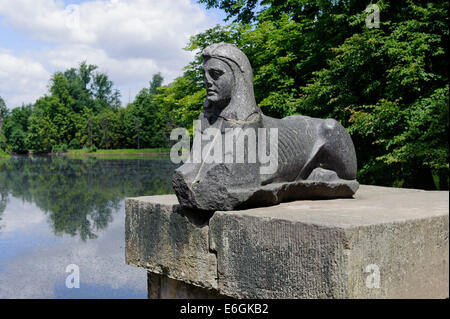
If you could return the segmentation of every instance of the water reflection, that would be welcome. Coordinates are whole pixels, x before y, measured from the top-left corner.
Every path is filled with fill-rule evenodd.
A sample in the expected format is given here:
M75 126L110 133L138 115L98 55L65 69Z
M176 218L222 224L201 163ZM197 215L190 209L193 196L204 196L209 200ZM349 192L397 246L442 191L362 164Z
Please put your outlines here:
M2 191L1 187L0 190L0 232L2 227L1 223L2 219L2 215L6 208L6 206L8 202L9 198L7 193Z
M168 158L114 159L70 159L59 157L15 157L0 161L0 298L91 298L112 297L117 298L146 297L146 275L144 271L124 264L124 197L171 193L170 177L175 167ZM73 263L79 265L81 276L81 289L67 289L65 285L65 267Z
M49 221L55 234L59 235L64 233L73 236L77 235L83 240L96 238L96 232L106 228L111 221L113 211L117 211L120 203L124 197L171 193L170 177L175 166L166 159L97 159L93 158L79 159L69 159L62 157L17 157L10 160L1 160L0 165L0 215L5 210L10 196L20 199L25 202L33 202L43 211L49 215Z

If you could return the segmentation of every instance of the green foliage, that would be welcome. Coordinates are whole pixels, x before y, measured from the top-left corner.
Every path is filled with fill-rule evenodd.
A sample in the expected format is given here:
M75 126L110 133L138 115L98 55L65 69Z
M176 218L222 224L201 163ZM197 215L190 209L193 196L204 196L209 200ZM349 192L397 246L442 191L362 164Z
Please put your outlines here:
M49 85L49 95L40 98L32 105L23 106L12 110L11 114L3 113L0 124L4 123L4 130L0 130L0 143L6 144L15 152L24 153L30 150L34 152L49 152L55 147L72 142L70 147L79 148L83 145L95 145L107 148L113 148L122 146L123 136L122 132L123 126L121 122L123 115L120 105L120 92L113 89L113 84L104 73L94 72L98 66L90 65L83 61L78 69L72 68L62 72L57 72L52 75Z
M223 27L218 26L191 38L187 50L201 50L212 43L222 41L234 43L244 51L253 66L255 97L258 104L266 114L277 117L283 117L298 112L296 102L301 96L301 88L311 81L313 74L326 66L326 61L333 56L332 48L337 46L361 28L350 24L350 16L365 9L365 5L361 2L351 2L346 5L339 3L334 5L323 1L288 1L285 6L276 1L264 1L265 7L251 19L257 21L252 24L233 24ZM197 77L202 75L200 53L199 51L194 62L189 67L188 71L194 73ZM210 1L217 6L234 3L242 5L242 2L228 1Z
M238 22L248 23L255 20L255 14L256 8L260 1L256 0L249 0L245 1L239 0L198 0L199 3L204 3L208 9L213 8L219 8L223 10L227 13L226 21L234 17L234 21ZM268 1L262 1L265 5Z
M123 123L121 123L119 113L113 111L109 109L105 109L96 116L94 120L98 125L98 131L94 132L95 137L93 138L97 141L96 145L105 149L115 148L119 148L121 146L121 142L124 138L123 133Z
M158 93L157 92L158 88L161 87L163 80L163 78L161 74L159 73L155 74L154 74L150 83L149 93L152 94Z
M415 5L410 2L398 7L398 3L382 2L392 20L385 16L380 29L367 29L346 39L343 44L333 50L334 56L328 62L327 67L317 72L311 84L303 88L303 96L298 103L298 110L304 114L323 117L334 117L349 128L356 145L359 164L359 180L364 183L433 189L436 187L444 189L448 187L448 170L448 28L444 28L448 20L448 4L440 3L424 6ZM433 180L433 175L442 177L438 186ZM362 21L362 15L356 15L354 21Z
M0 158L8 158L10 156L9 152L5 151L0 149Z
M27 105L22 105L21 107L15 108L11 111L9 115L5 120L3 127L4 138L8 145L12 152L21 153L26 152L28 149L26 142L26 138L28 130L29 124L29 118L32 112L32 105L31 104Z
M73 136L73 130L74 124L70 115L71 111L69 107L62 103L60 99L54 95L46 96L37 100L34 106L34 110L29 119L29 129L26 142L29 148L36 152L51 152L52 146L68 142L66 141Z
M67 144L62 143L64 144L59 144L52 147L52 153L64 153L68 151L68 147Z
M4 151L3 152L7 149L7 140L5 135L3 131L4 122L8 115L9 115L9 111L7 107L6 108L6 104L2 98L0 96L0 151Z
M91 145L93 146L90 146L87 150L88 153L92 153L97 152L98 149L97 148L95 145Z
M81 147L81 145L78 139L76 138L75 138L71 140L68 146L69 149L71 150L80 149Z
M159 93L155 98L159 105L164 105L167 110L171 111L166 114L171 115L165 119L167 124L166 130L168 136L170 132L169 129L179 126L189 128L191 128L194 120L198 119L201 110L206 96L206 91L203 89L196 89L192 81L185 77L178 77L170 85L161 89Z
M163 78L159 73L154 75L149 88L143 88L136 96L135 100L128 105L123 115L123 130L126 142L126 147L143 148L166 147L169 142L170 131L174 128L177 122L176 119L178 112L175 105L170 103L170 95L172 84L167 87L162 87ZM187 92L178 91L178 96L184 96ZM178 82L175 79L174 83Z
M7 110L6 104L1 96L0 97L0 117L4 118L4 116L5 118L8 112L8 108Z

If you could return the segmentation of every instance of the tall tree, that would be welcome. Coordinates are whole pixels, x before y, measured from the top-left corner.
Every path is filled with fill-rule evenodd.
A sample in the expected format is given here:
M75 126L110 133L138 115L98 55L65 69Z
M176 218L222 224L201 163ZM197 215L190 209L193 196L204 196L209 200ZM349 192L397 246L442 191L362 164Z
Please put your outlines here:
M15 108L11 110L10 114L6 120L4 124L4 134L9 145L12 151L20 153L26 153L28 149L26 142L26 138L28 131L29 123L29 119L32 113L33 109L32 104L27 104L20 107Z
M113 98L113 92L112 88L113 86L113 82L109 80L107 75L103 73L96 73L93 77L92 81L91 90L93 96L94 102L94 107L96 112L99 112L104 109L110 107L110 103Z
M169 110L159 98L160 94L164 94L164 87L160 87L164 79L159 72L153 75L152 80L150 83L150 88L143 88L136 96L134 101L127 106L124 116L124 131L127 138L127 145L138 148L145 147L162 147L167 146L168 137L167 128L169 121L170 114Z
M71 115L71 111L66 105L61 102L57 96L46 96L37 100L34 106L34 110L29 120L29 131L27 137L27 145L33 150L37 152L50 152L54 146L62 144L68 144L73 137L69 132L73 132L74 126Z
M2 97L0 97L0 135L2 134L2 130L4 121L7 116L8 116L9 112L8 107L7 109L6 104L4 101Z
M149 90L150 94L154 94L157 93L157 89L161 86L164 79L159 71L158 73L154 74L151 81L150 82L150 86Z
M227 21L234 17L234 22L250 23L256 19L258 5L265 4L272 1L249 0L245 1L239 0L198 0L199 3L205 4L207 9L218 8L224 10L227 14L225 21Z
M7 141L5 135L3 131L3 125L6 118L9 114L9 111L7 107L6 108L6 104L2 98L1 96L0 99L0 152L3 151L5 151L7 147Z

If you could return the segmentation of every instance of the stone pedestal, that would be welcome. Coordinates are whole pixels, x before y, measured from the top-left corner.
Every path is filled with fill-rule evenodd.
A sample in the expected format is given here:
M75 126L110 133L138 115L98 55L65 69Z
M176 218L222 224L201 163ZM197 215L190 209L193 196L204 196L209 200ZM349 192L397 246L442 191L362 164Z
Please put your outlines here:
M284 203L274 206L237 211L218 211L210 215L202 215L181 208L174 195L168 195L132 198L126 199L126 263L149 270L149 297L158 298L232 297L241 298L449 298L449 192L388 188L362 185L353 199L307 200Z

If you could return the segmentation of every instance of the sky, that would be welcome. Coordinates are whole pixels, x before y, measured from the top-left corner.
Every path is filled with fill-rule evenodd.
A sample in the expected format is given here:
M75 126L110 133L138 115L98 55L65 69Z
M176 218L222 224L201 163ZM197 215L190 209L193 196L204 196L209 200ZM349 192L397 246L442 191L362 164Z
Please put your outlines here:
M206 10L204 6L192 0L37 0L0 0L0 94L9 109L27 103L31 103L48 92L49 79L54 72L76 67L84 60L99 67L99 71L107 74L121 92L123 105L133 100L139 90L148 86L153 74L160 72L164 78L164 84L168 84L176 77L182 75L183 67L192 60L194 53L183 50L191 36L223 22L225 16L220 10Z

